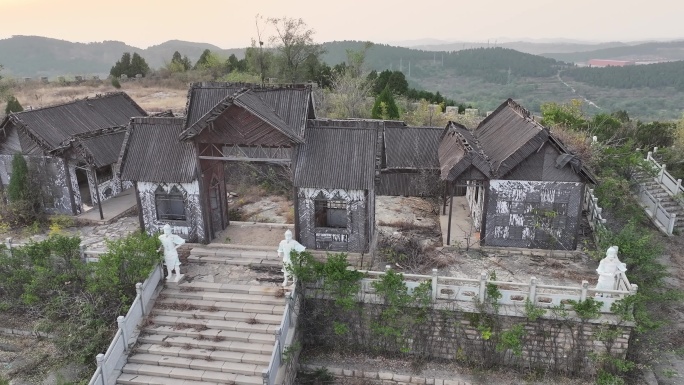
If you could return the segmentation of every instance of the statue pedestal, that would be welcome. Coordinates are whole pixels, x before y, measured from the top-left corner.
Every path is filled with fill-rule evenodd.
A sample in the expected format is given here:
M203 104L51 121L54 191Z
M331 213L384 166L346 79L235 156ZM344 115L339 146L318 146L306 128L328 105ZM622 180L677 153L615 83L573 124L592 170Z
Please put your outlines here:
M183 279L185 275L183 274L172 274L165 278L168 283L180 283Z

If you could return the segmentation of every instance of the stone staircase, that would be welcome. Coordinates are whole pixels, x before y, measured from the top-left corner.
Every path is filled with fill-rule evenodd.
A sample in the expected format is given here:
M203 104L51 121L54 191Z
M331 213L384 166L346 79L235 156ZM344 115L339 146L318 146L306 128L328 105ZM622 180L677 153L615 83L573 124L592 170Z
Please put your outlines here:
M185 281L178 284L168 282L159 296L149 317L145 320L138 342L130 355L116 384L162 384L166 385L221 384L249 385L263 384L262 371L268 367L275 342L275 332L282 320L285 307L285 292L278 284L282 281L281 264L274 250L241 250L231 247L215 247L209 246L194 247L186 265Z
M681 231L684 230L684 207L669 194L662 185L655 180L655 178L646 176L636 177L639 182L651 195L660 200L660 203L667 212L676 214L675 230Z

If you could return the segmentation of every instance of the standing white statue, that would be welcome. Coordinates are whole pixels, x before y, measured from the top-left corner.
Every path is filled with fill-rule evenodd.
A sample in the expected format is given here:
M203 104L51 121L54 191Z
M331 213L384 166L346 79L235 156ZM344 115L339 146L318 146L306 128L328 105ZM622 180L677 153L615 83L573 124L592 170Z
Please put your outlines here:
M617 277L620 273L626 271L626 264L619 261L618 256L617 257L618 250L618 246L611 246L606 253L606 257L602 259L596 271L599 275L598 282L596 288L598 290L615 290L615 285Z
M177 281L181 279L180 270L180 263L178 255L177 248L184 244L185 240L177 235L172 234L171 227L168 223L163 228L163 233L158 237L162 245L159 249L164 251L164 259L168 274L167 278ZM176 274L175 278L172 273L172 269Z
M292 232L288 229L285 233L285 240L280 241L278 249L278 256L282 258L283 262L283 266L284 280L282 286L287 286L289 274L287 270L291 263L290 255L291 251L301 252L305 250L306 248L298 242L292 238Z

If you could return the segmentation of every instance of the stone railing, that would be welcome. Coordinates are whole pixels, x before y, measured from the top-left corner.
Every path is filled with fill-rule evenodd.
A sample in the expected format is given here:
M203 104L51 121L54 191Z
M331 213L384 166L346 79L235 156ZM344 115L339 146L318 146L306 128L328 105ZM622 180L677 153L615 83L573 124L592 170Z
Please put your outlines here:
M295 336L297 332L298 318L298 313L297 309L301 306L301 300L296 283L292 292L287 294L287 302L280 326L276 329L275 336L275 344L268 367L262 373L264 385L291 385L293 383L297 368L298 351L290 348L295 341Z
M661 204L661 200L650 193L641 182L638 186L637 197L647 214L660 230L668 235L672 235L676 224L677 218L675 213L669 211ZM653 179L661 186L666 193L673 197L673 199L681 204L680 198L684 196L684 192L681 179L675 179L667 172L665 164L660 164L657 160L653 158L653 154L658 150L656 146L652 152L648 152L645 161L658 173Z
M593 193L595 191L587 186L585 189L583 209L587 211L587 218L593 233L595 242L600 243L601 234L605 233L606 228L605 226L606 220L602 216L603 209L598 206L598 200Z
M657 152L658 147L655 147L652 152L648 152L645 161L649 163L658 173L655 180L662 185L669 194L674 197L684 195L684 188L682 185L682 179L675 179L666 169L666 165L658 163L656 159L653 158L653 154Z
M105 353L96 355L97 368L88 385L114 385L125 363L126 356L129 351L131 346L135 344L137 337L138 328L141 324L143 319L151 310L151 303L157 288L163 277L163 272L161 264L158 264L143 284L137 282L136 287L137 294L126 316L120 316L117 318L118 330Z
M80 256L82 261L89 262L97 262L100 255L106 253L107 250L103 249L90 248L85 245L81 244L79 247ZM24 247L30 243L22 242L15 243L11 237L5 239L5 243L6 249L9 253L13 253L13 248L18 247Z
M613 290L600 290L589 287L589 282L585 280L578 286L569 286L547 285L539 283L536 277L532 277L529 283L509 282L489 280L487 272L482 272L478 279L439 276L435 268L432 275L403 274L406 285L410 293L423 282L430 282L433 302L454 303L461 303L466 307L477 300L481 301L486 298L487 286L491 284L496 285L502 297L497 302L502 305L513 305L524 306L528 300L537 307L547 309L564 305L571 301L584 301L590 296L602 303L601 313L611 313L611 307L614 302L637 293L638 286L630 283L625 274L621 273L617 278ZM367 276L361 280L360 296L375 294L372 283L379 281L386 272L370 271L361 271Z

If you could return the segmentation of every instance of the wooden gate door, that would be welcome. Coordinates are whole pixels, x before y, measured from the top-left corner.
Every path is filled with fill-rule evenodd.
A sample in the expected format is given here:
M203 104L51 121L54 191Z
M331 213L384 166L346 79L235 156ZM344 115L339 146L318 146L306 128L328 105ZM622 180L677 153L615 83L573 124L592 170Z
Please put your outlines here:
M211 219L213 235L213 239L217 237L219 232L224 229L222 214L222 208L221 191L220 184L218 179L214 177L211 182L209 194L210 202Z

